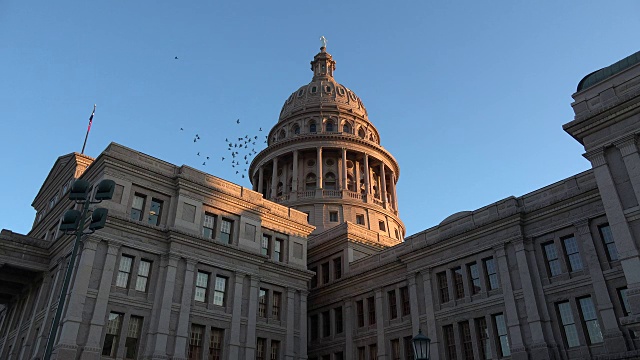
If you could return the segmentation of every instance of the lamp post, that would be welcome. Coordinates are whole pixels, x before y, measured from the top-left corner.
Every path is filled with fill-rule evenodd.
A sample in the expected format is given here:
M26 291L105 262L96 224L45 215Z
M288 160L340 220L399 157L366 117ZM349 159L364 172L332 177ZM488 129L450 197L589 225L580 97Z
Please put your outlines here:
M75 234L76 236L60 294L55 316L52 323L44 354L44 360L50 360L56 336L70 281L75 265L75 261L79 245L81 241L82 235L90 234L104 227L107 219L108 210L104 208L98 208L92 211L91 217L91 221L88 227L89 231L85 233L84 230L90 205L99 203L112 198L115 188L115 182L112 180L103 180L98 183L94 196L95 201L92 201L90 194L94 187L86 180L79 179L74 182L70 190L69 199L77 204L82 204L82 211L73 209L65 212L59 230L67 234Z
M421 329L419 329L419 332L412 340L414 352L415 360L430 360L430 339L422 333Z

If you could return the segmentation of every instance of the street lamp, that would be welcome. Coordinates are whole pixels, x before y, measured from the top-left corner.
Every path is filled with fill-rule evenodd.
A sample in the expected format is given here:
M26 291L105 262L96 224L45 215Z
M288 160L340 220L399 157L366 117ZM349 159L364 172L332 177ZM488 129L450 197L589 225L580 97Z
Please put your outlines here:
M430 339L422 333L421 329L419 329L419 332L412 340L414 352L415 360L430 360Z
M64 234L74 234L75 232L76 237L60 294L56 313L50 331L45 350L44 360L49 360L52 353L57 331L65 302L66 296L74 266L78 248L81 241L82 235L89 234L101 229L105 226L108 210L104 208L98 208L93 210L91 216L91 220L88 227L88 232L84 232L89 206L112 198L115 188L115 182L107 179L100 181L96 187L95 195L92 197L96 200L92 202L90 194L93 189L92 185L86 180L78 179L73 184L70 191L69 199L77 204L83 204L81 211L72 209L65 212L60 225L59 230L64 232Z

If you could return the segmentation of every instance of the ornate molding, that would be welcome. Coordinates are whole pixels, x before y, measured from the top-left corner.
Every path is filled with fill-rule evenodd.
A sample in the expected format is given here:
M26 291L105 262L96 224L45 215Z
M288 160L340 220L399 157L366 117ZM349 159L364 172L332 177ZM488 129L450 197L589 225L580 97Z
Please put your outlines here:
M592 167L594 168L602 166L606 164L606 159L604 155L604 148L598 148L587 152L583 154L584 157L592 163Z
M589 233L590 233L589 224L589 219L587 218L576 220L573 224L577 231L579 235L583 235Z
M617 140L613 142L613 145L617 147L620 150L623 157L639 151L636 145L636 134L628 134L622 138Z

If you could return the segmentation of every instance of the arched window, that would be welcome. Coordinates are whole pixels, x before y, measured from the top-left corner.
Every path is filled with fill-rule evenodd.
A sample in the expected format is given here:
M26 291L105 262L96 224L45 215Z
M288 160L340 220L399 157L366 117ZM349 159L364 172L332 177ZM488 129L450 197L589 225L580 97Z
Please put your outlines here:
M364 130L361 128L359 128L358 132L358 136L364 139L366 135Z
M305 183L305 190L315 190L317 186L316 185L316 176L314 173L310 173L306 176Z
M333 132L334 130L334 126L333 121L327 121L326 124L326 132Z
M316 126L315 122L311 122L309 126L309 132L312 133L316 133Z
M297 124L295 124L293 128L293 131L295 135L300 134L300 126Z
M345 122L343 125L343 132L346 133L351 133L351 128L349 124Z
M336 180L335 175L331 172L330 172L326 174L324 180L324 186L323 188L327 190L335 190L336 188Z
M279 139L281 140L285 138L286 137L286 133L284 129L282 129L279 134Z
M278 197L283 195L283 183L281 182L280 181L277 185L277 189L276 193Z

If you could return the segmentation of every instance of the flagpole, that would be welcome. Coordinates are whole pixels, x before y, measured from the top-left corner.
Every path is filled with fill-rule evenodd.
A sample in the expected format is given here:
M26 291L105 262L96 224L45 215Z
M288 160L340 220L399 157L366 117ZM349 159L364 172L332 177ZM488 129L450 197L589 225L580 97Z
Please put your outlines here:
M95 103L94 106L94 107L91 115L89 121L89 123L85 138L82 149L81 154L84 154L84 152L86 144L91 127L93 118L95 113L96 105Z

